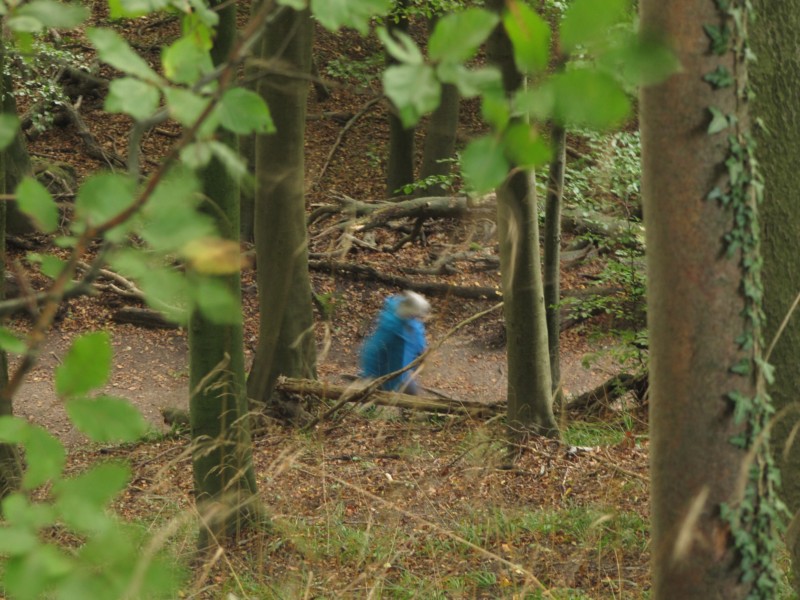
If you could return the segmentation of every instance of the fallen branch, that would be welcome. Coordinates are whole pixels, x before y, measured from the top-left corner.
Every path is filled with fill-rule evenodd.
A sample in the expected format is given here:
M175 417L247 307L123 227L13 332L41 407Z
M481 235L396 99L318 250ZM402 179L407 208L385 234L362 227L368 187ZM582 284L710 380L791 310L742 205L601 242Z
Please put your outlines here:
M124 307L115 311L112 315L112 320L118 323L125 323L147 328L164 329L174 329L179 328L177 324L168 320L159 312L151 309L134 307Z
M79 136L83 142L87 150L87 155L97 160L105 162L112 170L116 167L126 167L126 161L116 153L105 151L97 141L95 137L89 130L79 113L76 107L66 103L64 108L71 122L75 127Z
M404 277L383 273L370 266L352 263L310 260L309 269L337 274L346 274L355 278L371 280L404 289L408 289L432 296L453 296L472 299L501 299L502 295L499 289L491 287L477 286L459 286L434 282L416 282Z
M280 377L276 385L276 392L283 394L294 394L302 396L313 396L320 399L335 400L345 399L349 402L360 403L368 402L379 405L442 414L465 414L475 417L493 416L505 410L504 406L497 404L486 404L474 401L457 400L438 397L423 397L382 390L377 390L365 397L360 393L365 386L354 384L347 386L336 385L324 382L312 380Z

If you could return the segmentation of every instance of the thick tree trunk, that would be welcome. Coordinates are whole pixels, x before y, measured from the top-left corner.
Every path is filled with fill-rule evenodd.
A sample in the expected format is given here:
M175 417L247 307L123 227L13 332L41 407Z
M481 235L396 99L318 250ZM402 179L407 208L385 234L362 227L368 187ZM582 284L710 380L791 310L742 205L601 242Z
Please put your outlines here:
M31 161L27 150L24 135L19 129L13 141L4 152L5 158L4 174L5 188L9 194L13 192L22 179L32 173ZM6 209L6 227L9 233L20 235L28 234L35 230L29 218L16 208L16 202L11 202ZM4 113L18 115L15 96L11 93L12 83L10 73L2 73L2 80L3 89L8 91L2 97L2 108Z
M722 18L713 0L676 3L646 0L640 4L642 29L661 33L670 40L682 67L681 72L642 93L640 118L643 147L643 191L647 241L648 277L648 319L650 331L650 393L653 599L658 600L732 600L747 597L752 584L742 582L741 556L734 549L729 523L721 515L722 505L737 506L748 453L731 442L745 427L735 423L729 394L737 391L752 398L756 392L754 378L735 374L731 368L747 357L737 340L744 330L741 254L727 255L724 238L734 225L731 212L716 201L707 199L713 187L728 188L724 164L729 155L729 131L709 135L710 106L728 114L737 113L736 86L716 90L702 78L721 66L735 74L730 53L713 54L704 26L718 27Z
M191 316L189 325L190 369L190 419L193 448L193 463L195 498L204 524L200 532L200 549L208 548L222 537L238 536L253 514L256 486L253 466L245 378L242 322L221 325L211 322L196 310ZM202 173L203 189L208 201L216 206L209 214L216 217L220 232L227 238L237 240L239 231L239 191L237 185L222 163L214 159ZM220 23L212 55L216 64L226 60L235 36L235 5L229 5L220 11ZM231 293L241 299L239 273L221 278ZM220 133L220 139L232 146L236 145L235 135Z
M800 40L800 1L792 0L776 3L765 0L756 0L757 26L752 29L751 43L758 59L750 68L752 81L757 92L754 110L766 127L757 131L759 138L758 156L765 176L765 199L762 211L762 246L764 261L765 310L767 321L765 340L770 344L800 291L800 257L797 250L797 240L800 229L800 180L797 169L797 158L800 153L800 123L796 99L800 89L800 56L796 53ZM800 422L798 391L800 387L800 365L797 354L800 343L800 315L795 312L780 335L769 360L775 368L775 382L769 389L779 416L773 425L773 449L781 474L783 499L796 520L800 505L800 443L788 441ZM791 527L786 542L791 555L795 586L800 592L800 537L796 533L796 527Z
M552 390L555 398L561 398L560 347L560 292L561 210L566 154L566 130L561 126L553 126L552 134L553 142L553 158L549 167L546 201L544 244L544 269L543 280L552 385Z
M404 186L414 182L414 147L415 127L406 128L393 110L389 110L389 125L390 133L387 166L387 197L391 198L403 194L397 191ZM399 11L397 21L391 16L388 21L388 26L390 34L394 31L400 31L407 34L409 23L404 9L408 6L408 0L399 0L397 4ZM387 53L387 65L393 64L394 60Z
M530 432L551 436L558 433L552 410L552 390L539 241L536 195L531 173L514 170L497 192L498 228L507 348L508 374L508 427L513 437ZM489 39L488 54L502 71L504 87L509 93L521 86L522 78L515 66L510 41L502 26L498 26ZM504 0L492 0L486 5L499 13L504 7Z
M256 141L257 188L255 213L259 300L261 318L257 351L248 381L248 393L251 399L267 403L278 375L314 379L316 358L308 258L304 192L304 141L306 102L309 84L305 79L271 75L259 81L259 91L269 105L277 130L274 134L259 136ZM299 73L310 73L313 24L308 12L284 11L268 24L263 49L263 60L278 59Z
M422 180L432 176L448 176L451 171L451 162L445 159L453 158L455 151L455 146L459 115L460 95L456 86L449 84L443 84L440 104L431 116L426 131L420 175ZM434 185L424 190L425 195L443 195L448 192L443 185Z
M16 446L8 444L0 444L0 501L18 488L21 480L21 462ZM5 259L5 230L6 202L0 202L0 301L5 297L4 283ZM0 193L5 193L6 188L8 161L8 151L0 152ZM0 386L5 386L8 382L7 356L5 352L0 352ZM9 416L13 413L11 399L6 399L0 393L0 416ZM6 97L11 96L8 77L3 76L0 80L0 96ZM4 72L5 62L4 41L0 38L0 73Z

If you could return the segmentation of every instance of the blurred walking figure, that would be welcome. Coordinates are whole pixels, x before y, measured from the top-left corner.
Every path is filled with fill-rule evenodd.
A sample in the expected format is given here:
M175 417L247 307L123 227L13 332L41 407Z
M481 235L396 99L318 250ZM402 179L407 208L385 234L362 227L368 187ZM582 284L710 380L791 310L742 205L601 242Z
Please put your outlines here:
M377 320L375 329L365 341L361 351L360 362L360 376L373 379L403 368L424 352L427 347L424 320L430 312L430 303L421 295L411 291L404 291L404 293L387 298ZM418 386L411 371L407 371L402 374L389 380L382 385L382 389L414 394L418 394Z

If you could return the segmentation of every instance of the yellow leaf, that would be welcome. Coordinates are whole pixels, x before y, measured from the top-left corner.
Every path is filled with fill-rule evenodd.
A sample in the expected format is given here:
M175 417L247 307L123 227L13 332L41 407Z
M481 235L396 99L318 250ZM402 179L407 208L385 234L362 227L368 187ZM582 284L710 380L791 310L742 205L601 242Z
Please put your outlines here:
M226 275L239 272L243 266L243 260L238 242L219 238L203 238L186 243L180 254L187 260L189 266L197 272L210 275Z

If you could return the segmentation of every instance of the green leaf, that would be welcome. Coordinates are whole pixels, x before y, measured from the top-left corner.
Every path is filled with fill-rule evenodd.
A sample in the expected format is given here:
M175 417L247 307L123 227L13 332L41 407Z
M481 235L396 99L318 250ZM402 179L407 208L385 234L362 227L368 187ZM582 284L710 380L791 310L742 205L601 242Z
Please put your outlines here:
M108 4L109 10L109 16L113 19L136 18L168 8L170 4L169 0L109 0Z
M183 275L166 266L150 259L144 253L131 249L119 251L109 257L109 262L119 271L135 279L145 294L148 305L164 314L165 318L178 323L185 323L188 316L188 285Z
M112 499L124 489L131 477L130 468L118 462L107 462L95 466L74 478L60 481L52 488L56 498L55 507L64 523L80 532L89 533L104 530L103 525L111 524L105 513L105 508Z
M29 529L16 526L0 526L0 555L11 556L17 556L26 554L35 551L40 544L36 534Z
M32 426L26 421L18 417L8 416L4 415L0 417L0 442L11 444L19 444L24 442L27 436L28 429Z
M37 600L44 597L44 592L58 580L71 572L74 568L73 563L67 554L51 545L42 545L37 552L11 558L6 561L3 580L5 593L16 600Z
M573 0L565 12L560 28L560 40L563 50L569 51L582 44L588 44L604 38L611 27L624 19L630 8L630 2L626 0Z
M241 322L241 305L237 296L233 294L224 280L219 278L204 277L193 283L192 293L198 309L210 322L218 324L237 324Z
M620 125L628 115L630 108L630 101L620 85L610 75L587 69L575 69L554 76L530 96L537 99L536 103L540 109L551 108L553 119L565 125L582 126L601 130ZM539 118L545 116L541 114L534 114Z
M160 99L160 92L156 87L148 83L132 77L125 77L120 79L113 79L109 86L109 91L105 101L105 108L108 112L128 114L135 119L141 121L152 115L158 107Z
M421 52L412 38L400 30L396 30L391 32L385 28L378 28L376 32L377 36L384 45L388 53L394 58L401 63L418 65L424 63L424 58Z
M708 108L708 109L711 114L712 118L709 124L707 131L710 136L721 132L728 128L730 124L728 117L721 111L717 108L712 106Z
M188 145L181 149L180 154L180 158L183 163L189 167L196 170L203 168L211 161L213 155L210 143L205 141L200 141Z
M252 133L263 134L275 132L275 127L268 106L260 95L252 91L241 88L231 88L224 93L216 110L219 118L220 125L231 132L242 135Z
M59 477L62 473L66 458L66 453L62 444L53 436L41 427L33 425L27 429L24 443L27 468L23 476L22 485L24 489L31 490Z
M305 9L308 4L307 0L277 0L277 4L283 6L287 6L295 10L300 11Z
M248 177L247 165L241 155L226 144L218 141L211 141L208 144L215 158L223 164L228 174L232 178L238 183Z
M505 12L503 16L504 26L513 45L514 59L518 69L523 73L532 73L540 71L547 67L549 55L551 33L548 24L531 8L525 4L518 2L513 4L510 10Z
M192 84L196 82L203 76L213 71L213 63L209 52L210 46L203 43L201 36L187 35L179 39L164 50L162 57L162 62L165 76L177 84Z
M0 113L0 151L5 150L14 140L17 134L19 127L19 120L16 115L5 113Z
M131 206L135 200L136 182L129 176L117 173L103 172L89 177L79 189L75 203L75 213L78 218L92 226L98 226L117 216L123 211ZM108 232L106 237L112 241L122 241L130 224L123 224Z
M80 398L67 401L66 408L70 418L78 429L95 442L132 442L141 438L147 431L148 425L137 409L126 400L107 396L101 396L95 399Z
M507 103L505 92L501 89L496 89L485 92L482 97L481 111L484 118L496 131L503 131L510 121L511 115L508 102Z
M25 342L17 337L15 334L5 327L0 327L0 349L7 352L15 354L23 354L27 351L27 346Z
M162 79L147 63L142 57L137 54L119 34L109 29L91 28L86 31L88 37L97 50L100 58L106 63L123 72L156 84L162 83Z
M721 26L716 26L704 23L703 28L708 37L711 42L711 49L713 53L720 56L726 53L729 49L732 32L730 28L726 24Z
M476 69L468 69L462 65L457 65L449 63L442 63L437 68L437 75L442 82L456 85L462 97L469 98L477 96L485 91L494 90L502 90L502 79L500 71L494 67L484 67Z
M56 520L57 516L51 504L45 504L40 502L32 503L25 492L15 492L8 495L2 502L2 513L6 521L13 524L26 527L30 529L40 529L53 524Z
M89 12L85 7L78 4L70 4L58 2L54 0L33 0L21 6L14 11L15 16L23 16L35 18L44 28L67 29L76 27L89 17Z
M607 72L616 74L626 83L633 86L645 86L659 83L674 73L680 71L681 65L676 55L666 44L655 38L638 36L632 34L620 38L620 44L600 57L598 64L604 67ZM708 80L709 74L704 79Z
M66 265L66 261L50 254L28 253L26 257L29 262L39 264L41 272L48 277L55 280L62 272Z
M463 11L446 15L438 20L428 42L430 60L457 63L464 63L473 57L500 20L496 14L479 8L469 8Z
M368 34L370 18L387 14L392 6L391 0L311 0L311 8L315 18L319 21L322 26L332 31L336 30L342 27L352 27L364 35Z
M427 65L400 65L388 68L383 74L383 83L386 95L390 98L398 110L401 121L406 128L411 127L416 124L423 115L436 109L440 101L441 91L440 85L432 68Z
M82 335L74 340L61 365L56 369L55 380L56 391L60 397L67 397L81 395L106 384L110 374L112 358L112 352L109 333L102 331Z
M27 176L19 184L15 192L18 208L25 214L30 217L37 229L45 233L50 233L57 229L59 221L59 213L58 208L48 190L35 178Z
M31 34L40 32L44 28L41 22L34 17L21 15L22 16L13 16L7 19L6 23L10 30L18 34ZM26 40L31 36L25 35ZM30 46L30 44L26 42L25 46Z
M462 171L469 188L477 193L485 193L499 187L503 182L508 174L510 166L503 154L502 148L496 139L487 136L473 140L461 154Z
M188 90L180 88L167 88L163 90L170 116L185 126L193 126L206 109L211 100L200 96ZM204 123L203 133L212 133L216 127L217 120L213 115L209 115Z
M200 185L195 174L187 168L181 167L171 171L166 178L159 183L151 199L144 207L141 214L140 235L157 251L167 253L176 251L192 240L211 237L217 233L210 216L196 210L201 198Z
M524 168L533 168L548 163L552 155L549 143L537 132L535 128L525 123L515 123L506 129L503 135L503 143L506 155L512 164Z

